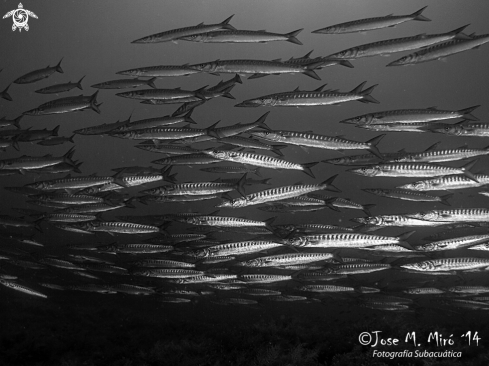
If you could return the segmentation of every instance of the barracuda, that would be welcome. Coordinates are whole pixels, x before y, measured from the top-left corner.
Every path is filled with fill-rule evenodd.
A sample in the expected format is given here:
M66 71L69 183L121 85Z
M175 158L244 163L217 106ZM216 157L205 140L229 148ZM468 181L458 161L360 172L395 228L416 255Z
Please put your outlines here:
M455 111L445 110L439 110L434 107L423 109L406 109L394 110L371 113L343 120L339 123L346 123L360 125L390 124L409 123L428 123L434 121L462 118L469 120L479 120L470 113L480 106L479 105Z
M486 43L489 42L489 34L485 34L481 35L470 35L471 40L462 39L460 40L456 39L429 47L425 48L422 50L403 57L390 63L385 66L402 66L422 63L436 60L440 60L446 57L472 49L477 48Z
M235 60L220 60L199 64L191 65L190 67L200 71L218 75L221 73L233 73L249 75L249 79L257 78L273 74L286 74L302 73L317 80L321 80L319 76L313 70L323 62L316 64L300 65L288 64L277 61L242 59L237 59Z
M113 80L95 84L91 86L92 88L103 89L117 89L134 88L145 85L149 86L156 89L156 85L154 83L157 78L153 78L148 80L142 80L135 78L137 79L125 79Z
M403 246L409 249L413 249L405 240L414 233L414 231L403 234L397 237L381 236L356 233L332 233L307 235L279 240L282 244L298 247L331 248L353 248L372 247L377 245L394 244Z
M137 254L141 254L160 253L172 251L174 249L173 246L165 245L156 245L150 244L143 243L139 244L114 244L96 247L98 252L115 254L118 253Z
M190 36L196 34L208 32L216 30L236 30L233 26L229 24L230 21L234 15L233 15L226 19L222 22L217 24L212 24L206 25L203 23L197 24L199 25L175 29L155 34L141 38L130 43L155 43L173 41L177 40L182 37Z
M410 190L398 189L384 189L377 188L373 189L361 189L364 191L370 193L375 194L379 196L410 201L421 202L438 202L450 206L450 204L447 200L453 196L453 194L449 194L442 196L433 196L420 192L415 192Z
M77 82L71 82L53 85L34 91L37 93L44 94L48 94L59 93L69 91L75 87L81 90L83 90L81 83L85 76L84 76Z
M132 265L139 267L154 267L159 268L157 267L172 268L192 268L196 267L194 263L190 263L178 261L162 259L144 259L132 263Z
M332 54L326 57L332 59L346 59L350 60L365 57L369 57L381 55L389 55L393 53L413 50L433 45L438 43L447 41L457 37L457 39L469 39L471 38L463 34L459 34L469 25L466 25L446 33L429 35L423 33L418 35L407 37L379 41L350 48L337 53Z
M116 72L116 74L133 76L138 77L145 77L160 78L164 77L185 76L197 73L201 72L200 71L190 68L188 64L183 65L165 65L144 67L132 69Z
M330 136L320 135L306 132L284 131L251 132L251 135L271 141L302 146L336 150L365 149L369 151L380 159L384 159L377 148L377 145L385 135L381 135L369 140L365 143L349 140L343 138Z
M349 92L342 93L335 90L317 91L311 91L307 92L301 91L285 92L272 94L245 101L234 106L237 107L253 107L266 106L270 107L279 106L291 107L310 106L333 105L351 101L358 101L364 103L380 103L375 99L370 94L377 85L377 84L363 90L362 89L366 82L363 82Z
M406 215L407 217L426 221L435 222L445 222L449 223L454 222L489 222L489 209L483 208L461 208L463 209L443 210L434 210L428 211L409 214Z
M114 183L114 177L98 177L94 175L90 176L80 177L76 177L72 178L71 175L68 175L64 178L44 181L23 185L26 187L46 191L50 190L71 189L81 189L110 183Z
M434 164L424 163L398 163L384 164L347 170L348 172L369 177L381 176L390 177L426 177L441 176L457 174L463 174L476 182L478 182L477 178L468 170L475 165L477 161L475 160L459 168L455 168L446 166L442 166Z
M210 195L212 194L229 192L236 189L240 194L244 196L244 185L246 178L246 173L238 182L237 184L210 182L187 183L183 183L153 188L140 192L146 194L159 196L190 195Z
M192 284L197 283L218 282L220 281L234 279L238 277L236 274L213 274L211 275L207 275L195 276L184 278L170 279L166 281L170 283L181 284Z
M47 295L46 295L34 290L27 287L19 284L15 282L9 281L5 279L0 279L0 284L12 289L18 291L31 295L40 297L45 298L47 298Z
M323 271L323 272L327 273L331 275L354 275L370 273L388 269L392 268L390 264L372 263L360 263L358 264L348 264L338 265L329 268Z
M410 214L405 214L403 215L382 215L369 217L355 218L351 219L351 221L359 223L363 225L369 225L385 227L389 226L400 227L406 227L429 226L429 227L447 224L443 222L431 222L419 219L414 218L407 216Z
M179 38L186 41L209 43L262 43L274 41L286 41L300 45L303 45L296 37L304 28L285 34L267 32L263 30L256 31L250 30L233 30L224 32L220 31L202 33Z
M32 199L36 199L41 201L61 203L71 205L89 204L96 203L100 203L104 202L104 198L100 197L93 196L80 194L70 194L56 192L56 193L49 194L33 195L27 196Z
M325 262L332 263L335 256L331 253L293 253L291 254L287 254L275 255L263 257L256 258L251 260L241 262L237 265L244 267L272 267L292 265L316 262L320 261Z
M216 207L230 207L235 208L242 207L286 199L295 197L315 191L325 189L327 190L340 191L332 184L337 175L336 175L329 178L322 183L321 184L307 185L300 184L269 189L250 194L243 197L224 202Z
M143 150L155 153L160 153L174 155L182 155L199 153L200 150L195 149L187 146L169 145L156 145L153 144L149 145L136 145L135 147Z
M51 67L49 66L43 69L36 70L28 73L14 80L13 83L17 84L21 84L32 83L41 80L50 76L56 72L60 73L64 73L61 67L62 58L56 66Z
M313 31L312 33L329 34L336 34L360 32L391 27L395 26L402 23L413 20L420 21L432 21L421 14L426 8L426 6L409 15L405 15L395 16L391 14L383 17L368 18L342 23Z
M112 130L112 131L116 132L120 132L134 130L150 128L156 128L175 124L184 122L193 124L197 123L191 118L192 111L191 111L180 117L167 116L145 119L131 122L123 125Z
M262 155L251 153L235 151L228 151L213 149L205 150L204 153L214 158L226 161L229 161L272 169L276 169L299 170L314 178L314 176L310 168L318 163L316 162L304 164L299 164L286 161L285 160L272 157L266 155Z
M485 148L481 149L468 148L465 144L464 146L455 149L441 150L436 150L427 152L417 153L409 153L400 157L389 161L391 162L440 162L453 161L471 158L480 156L489 155L489 146Z
M116 291L116 292L129 294L134 295L151 295L156 294L154 290L150 288L138 286L127 284L117 284L111 286L112 290Z
M141 129L137 130L133 130L121 132L110 132L109 135L112 136L125 139L142 140L172 140L193 137L197 136L206 135L209 129L216 125L217 123L213 125L206 129L201 129L168 127L158 127Z
M245 282L252 283L274 283L276 282L292 280L292 276L290 275L282 275L260 274L243 274L238 276L239 279Z
M430 129L433 132L445 134L453 136L464 136L485 137L489 137L489 123L477 122L468 122L465 120L456 124L445 124L434 127Z
M352 287L347 286L327 285L306 285L298 288L299 291L314 292L324 293L325 292L353 292L356 290Z
M98 104L96 99L98 91L91 96L86 96L70 97L58 99L41 105L37 108L23 112L23 115L39 116L42 115L58 114L71 112L82 111L86 109L91 109L100 114L101 112L99 108L98 108L100 104Z
M489 241L489 237L488 233L483 235L472 235L468 236L460 237L437 241L422 245L416 247L416 250L428 252L434 251L449 250L453 250L467 247Z
M473 188L480 187L489 184L489 175L479 174L473 174L477 181L475 181L463 175L454 175L444 176L436 178L418 181L413 183L410 183L396 187L398 188L416 191L449 190Z
M284 246L282 244L272 241L259 241L253 240L251 241L245 241L222 244L217 245L213 246L200 250L194 251L189 255L194 255L198 257L211 257L233 255L238 255L254 253L275 248Z
M115 94L121 97L133 99L152 100L168 100L185 98L196 97L199 99L206 99L201 93L206 89L207 85L194 91L183 90L179 88L171 89L145 89L134 91L119 93Z
M458 258L447 258L430 260L414 263L402 265L399 267L407 269L424 272L454 271L460 271L476 269L489 267L489 259L481 258L463 257Z
M18 158L10 159L0 160L0 169L7 170L26 170L39 169L63 163L66 163L72 166L76 166L72 159L74 152L74 147L71 149L62 156L58 157L54 157L50 155L46 155L41 157L35 157L23 156Z
M211 226L224 227L251 227L249 226L265 227L272 231L273 231L270 225L274 221L276 217L273 217L264 221L260 221L243 218L236 217L232 217L216 216L211 215L209 216L195 216L184 219L182 221L188 224L197 225Z
M154 226L137 224L126 222L94 221L90 221L92 222L81 223L68 226L69 227L85 231L89 233L98 232L116 233L131 234L146 234L151 233L160 232L160 228Z
M160 278L186 278L191 277L200 276L204 275L204 271L191 270L185 269L168 269L161 269L143 270L135 271L131 274L138 276L142 276Z

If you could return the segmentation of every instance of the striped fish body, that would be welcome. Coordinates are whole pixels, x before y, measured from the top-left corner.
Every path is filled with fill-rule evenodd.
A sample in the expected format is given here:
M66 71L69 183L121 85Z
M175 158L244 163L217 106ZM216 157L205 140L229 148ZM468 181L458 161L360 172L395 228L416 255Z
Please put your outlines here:
M402 265L399 267L417 271L426 272L455 271L460 271L484 268L489 267L489 259L481 258L463 257L458 258L447 258L430 260L409 264Z
M123 125L114 130L115 132L119 132L133 130L152 128L156 128L185 122L186 123L190 123L194 122L186 116L179 117L165 116L163 117L159 117L140 120L131 122Z
M422 11L427 7L424 7L419 10L409 15L403 15L399 16L389 15L382 17L367 18L343 23L338 24L313 31L312 33L329 34L337 34L361 32L395 26L411 20L424 21L430 21L429 19L421 15Z
M178 88L174 89L145 89L133 91L118 93L116 95L121 97L134 99L149 100L147 99L156 100L170 100L175 99L196 97L197 96L195 91L188 91Z
M465 116L469 119L477 119L470 114L471 112L479 106L475 106L456 111L444 110L439 110L434 107L423 109L407 109L384 111L363 115L340 121L340 123L346 123L360 125L375 125L396 124L400 124L413 123L411 124L423 123L427 124L433 121L462 118Z
M176 155L152 161L153 163L163 165L202 165L216 163L221 161L220 159L214 158L203 152L198 152L196 153L184 154L180 155Z
M194 137L204 135L206 134L206 131L202 129L182 128L173 128L169 127L165 128L157 127L159 128L150 128L138 130L134 130L122 132L113 132L109 134L115 137L128 139L141 140L170 140Z
M253 75L258 74L264 74L266 75L271 74L294 73L303 73L308 70L308 66L286 64L278 61L257 60L243 59L238 59L234 60L220 60L203 64L195 65L191 65L191 67L205 72L220 73L249 74Z
M85 128L72 131L76 134L89 135L103 135L129 123L128 121L121 121L119 122L111 123L107 124L103 124Z
M438 241L433 242L416 247L416 250L424 251L426 252L446 250L453 250L466 247L471 246L485 242L489 240L489 235L485 234L486 235L473 235L461 237L454 238Z
M292 265L316 262L323 261L332 262L334 255L330 253L293 253L291 254L286 254L269 256L256 258L248 261L240 262L239 266L248 267L271 267Z
M191 35L215 31L220 30L235 30L235 28L228 23L234 15L221 22L217 24L210 24L206 25L202 23L195 26L191 26L187 27L170 30L147 36L130 43L156 43L174 41L178 40L179 38L191 36Z
M186 269L175 269L171 268L171 269L164 268L162 269L157 269L145 270L135 271L132 273L133 275L150 277L161 278L183 278L199 276L205 275L203 271L199 271Z
M447 289L448 292L460 294L465 295L476 295L489 292L489 287L485 286L454 286Z
M417 52L403 57L388 64L387 66L401 66L422 63L440 59L478 47L488 42L489 42L489 34L482 34L484 35L470 36L471 40L464 39L460 40L456 39L429 47Z
M199 257L212 257L217 256L238 255L254 253L275 248L283 246L281 244L276 242L270 241L245 241L222 244L217 245L206 248L194 253Z
M295 185L269 189L246 195L247 196L235 199L230 201L224 202L216 207L232 207L234 208L243 207L292 198L319 190L328 188L328 183L324 182L323 184L309 185Z
M390 264L372 263L361 263L359 264L351 264L337 265L331 268L332 272L338 275L354 275L370 273L388 269L392 268Z
M442 222L432 222L424 220L413 218L407 215L383 215L367 217L357 218L352 219L352 221L357 222L364 225L370 225L384 227L390 226L397 227L411 227L426 226L430 227L435 226L447 224Z
M96 213L109 211L114 210L125 207L127 207L125 203L118 204L104 203L97 203L93 204L74 205L60 210L64 213L69 213L73 214L78 213Z
M356 290L352 287L347 286L327 285L306 285L298 288L299 291L314 292L324 293L327 292L353 292Z
M251 153L235 151L212 150L207 150L203 152L210 156L221 160L234 162L267 168L274 169L301 170L305 172L306 174L311 175L310 170L306 165L299 164L268 156Z
M43 298L47 298L47 295L45 295L39 292L22 285L15 282L4 279L0 279L0 284L12 289L18 291L31 295L41 297Z
M160 232L159 228L154 226L137 224L126 222L115 222L105 221L107 222L99 221L93 221L85 224L85 226L81 228L85 230L91 232L105 232L112 233L135 234L146 234L151 233Z
M217 282L225 280L229 280L237 278L237 274L213 274L211 275L205 275L195 276L184 278L177 278L168 280L169 283L182 284L208 283L209 282Z
M153 289L145 287L126 284L117 284L111 286L112 290L116 291L117 292L124 293L132 295L151 295L156 293Z
M32 83L46 78L50 76L56 72L64 73L61 67L60 63L61 65L62 58L56 66L49 66L43 69L35 70L24 75L14 80L13 83L20 84Z
M65 178L43 181L25 185L23 186L26 187L33 188L39 190L50 190L73 189L81 189L90 187L114 182L114 177L98 177L96 176L78 177L73 178L70 176L65 177Z
M465 122L458 124L446 124L436 127L431 130L434 132L441 133L454 136L462 136L485 137L489 137L489 123L477 122L469 122L465 121Z
M211 215L209 216L198 216L190 217L184 220L185 223L196 225L214 226L235 227L243 227L254 226L267 227L267 222L248 219L236 217L232 217L216 216Z
M96 220L98 218L94 215L72 214L50 213L44 215L43 220L50 222L65 222L70 223L83 222Z
M53 194L37 195L28 196L29 198L36 199L43 201L61 203L69 205L89 204L94 203L99 203L104 202L104 198L93 196L81 194L74 194L58 193Z
M64 92L69 91L77 87L80 89L82 89L81 85L81 81L84 77L78 82L71 82L59 84L52 85L35 91L36 93L45 94L55 94Z
M357 248L388 244L399 244L402 240L398 237L393 237L364 234L354 233L333 233L329 234L307 235L289 239L284 239L288 245L321 248L332 248L336 247L345 248Z
M426 162L430 163L435 162L440 162L453 161L471 158L480 156L489 155L489 150L484 149L480 149L458 148L459 149L443 150L438 150L420 153L410 153L398 158L390 161L393 162Z
M164 176L160 174L148 174L150 175L132 176L127 176L120 178L117 179L117 182L121 185L127 188L128 187L132 187L150 183L157 182L164 180Z
M160 267L167 268L194 268L196 264L184 262L171 260L161 259L144 259L132 263L132 265L136 266L137 267L147 267L162 268Z
M149 151L149 152L166 154L175 155L181 155L197 153L199 152L199 150L191 148L192 147L173 145L136 145L136 147L142 150Z
M124 75L128 75L138 77L153 77L160 78L164 77L185 76L201 72L200 71L186 66L187 65L162 65L160 66L152 66L126 70L115 73L117 74Z
M144 86L148 85L154 87L154 79L146 80L142 80L135 78L137 79L125 79L113 80L100 83L91 86L92 88L103 89L118 89L135 88L140 86Z
M446 291L437 288L429 287L421 287L417 288L413 288L405 290L402 291L410 295L433 295L444 294L445 292Z
M267 289L253 288L244 288L246 289L241 289L237 291L238 293L250 296L276 296L281 295L281 291L271 290Z
M165 245L157 245L141 243L142 244L120 244L112 245L97 247L98 252L116 253L139 254L162 253L171 251L174 249L173 246Z
M363 57L369 57L381 55L387 55L398 52L408 51L430 46L439 43L451 40L466 27L466 26L444 34L435 34L431 35L421 34L414 36L379 41L354 47L345 50L328 56L326 58L339 59L355 59Z
M25 156L19 158L0 160L0 169L9 170L17 170L24 169L28 170L33 169L38 169L55 165L68 161L66 157L54 157L50 156L38 157L29 157Z
M465 209L441 210L434 210L423 212L408 214L406 216L417 219L433 222L448 222L446 223L455 222L489 222L489 209L483 208L463 208Z
M449 190L473 188L480 187L489 184L489 175L477 174L473 175L478 182L475 181L463 175L453 175L443 176L436 178L418 181L413 183L410 183L396 187L398 188L415 191L426 191Z
M38 116L42 115L59 114L80 111L87 109L91 109L100 114L99 104L97 102L96 97L96 93L91 97L85 97L81 98L77 97L79 99L65 100L56 100L52 102L43 104L37 108L23 112L24 115ZM91 98L87 99L84 98Z
M415 132L419 133L428 132L434 132L434 129L438 128L440 124L435 122L421 123L403 123L381 124L371 124L356 125L356 127L373 131L384 132Z
M422 192L418 192L410 190L400 189L364 189L364 191L375 194L379 196L397 199L419 202L438 202L446 204L446 200L450 195L439 197L441 196L433 196Z
M449 175L458 174L463 174L467 171L463 168L456 168L426 163L392 163L390 164L381 164L379 165L347 170L348 171L353 173L370 177L378 176L391 177L428 177Z
M287 281L292 279L292 276L288 275L280 275L260 274L243 274L238 276L239 279L245 282L250 283L273 283L283 281Z
M218 31L203 33L180 38L180 39L193 42L214 43L262 43L276 41L290 41L291 36L286 34L273 33L264 31L243 30L225 31L227 32ZM291 42L301 44L297 39Z
M74 264L68 261L62 260L55 258L40 258L39 263L59 268L67 269L72 270L84 270L84 268Z
M145 196L139 197L139 201L145 203L151 202L156 203L164 204L172 202L177 202L181 203L201 201L211 199L219 198L222 196L219 194L206 194L208 195L203 195L187 196L183 195L177 196L179 195L171 196Z
M200 182L196 183L182 183L171 185L163 186L143 191L141 193L153 195L162 196L186 195L190 196L197 195L210 195L218 193L230 192L236 188L236 185L227 183L207 182Z

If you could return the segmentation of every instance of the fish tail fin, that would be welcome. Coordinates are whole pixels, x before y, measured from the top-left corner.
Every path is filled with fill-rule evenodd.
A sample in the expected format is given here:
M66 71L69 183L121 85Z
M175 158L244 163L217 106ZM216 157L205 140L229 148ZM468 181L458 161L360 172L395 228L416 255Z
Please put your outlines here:
M223 91L222 97L224 97L230 99L234 99L234 100L236 99L230 92L226 91L224 93Z
M301 165L303 169L304 173L312 177L313 178L315 178L314 174L312 172L311 167L312 167L318 164L318 162L313 162L309 163L306 163Z
M422 21L430 21L432 20L422 15L422 13L426 8L428 6L426 6L413 13L411 15L413 18L413 20Z
M258 167L253 171L258 177L262 178L261 171L260 167Z
M205 129L206 134L210 136L218 139L223 137L224 136L220 136L219 131L218 133L215 129L215 127L220 121L221 120L217 121L217 122L210 126Z
M153 83L155 82L157 78L155 77L152 78L147 81L147 85L155 89L157 88L155 84Z
M471 112L481 106L479 105L477 105L475 106L459 110L458 112L462 114L463 114L463 118L466 120L478 121L479 119L471 114Z
M272 217L264 221L266 229L267 229L273 233L274 233L274 229L271 225L275 220L277 217L278 216L273 216L275 217Z
M76 134L74 132L74 134L69 137L68 136L68 141L72 143L74 143L74 140L73 139Z
M19 124L21 119L23 118L23 115L18 116L20 117L15 118L13 122L14 126L18 129L20 129L20 124Z
M56 71L60 73L64 73L64 72L61 67L61 63L64 58L63 56L60 61L58 63L55 68L56 68Z
M307 69L302 73L312 78L317 80L321 80L321 78L317 75L315 71L311 69Z
M332 184L335 179L337 178L338 174L332 176L321 183L321 184L324 188L324 189L335 192L341 192L341 190L340 190Z
M208 86L207 84L206 86L205 86L194 91L196 97L197 97L202 100L206 100L207 98L202 94Z
M451 206L451 205L448 201L448 199L452 198L454 194L446 194L448 195L440 196L440 203L445 204L443 205Z
M369 148L367 150L378 157L382 160L385 160L385 158L380 152L377 147L378 143L385 137L385 133L365 142L369 145Z
M281 150L287 147L287 145L271 145L272 147L272 152L279 156L284 156L282 152L279 150Z
M185 122L193 124L197 124L196 123L191 117L191 115L193 111L193 109L192 109L184 115L184 118Z
M60 127L60 125L56 126L52 131L52 136L58 136L58 132Z
M98 104L96 98L98 94L99 91L98 90L91 96L90 103L90 108L99 114L101 113L99 107L101 104L102 103Z
M84 76L77 82L76 87L80 89L80 90L84 90L83 89L81 85L82 80L86 77L86 75Z
M0 97L4 99L9 101L13 101L13 100L9 94L7 93L9 92L7 92L11 84L10 84L0 93Z
M303 29L303 28L297 30L286 34L287 38L288 38L287 41L293 43L300 45L303 45L303 43L299 41L296 37Z
M353 64L351 64L351 62L347 60L340 60L339 59L338 64L343 66L346 67L350 68L354 68Z
M241 196L244 197L246 196L244 188L245 182L246 184L246 179L247 173L245 173L236 184L236 189Z
M270 112L266 112L266 113L259 117L253 124L255 124L257 128L258 126L263 128L269 131L271 131L271 130L265 123L265 121L268 116Z
M368 216L372 216L371 211L370 213L370 209L371 209L377 206L376 204L366 204L361 207L363 207L362 209L364 213Z
M234 17L234 14L233 14L222 22L220 24L222 28L222 29L235 30L236 30L236 28L229 24L230 20Z
M18 138L21 136L19 135L16 136L12 139L13 143L12 141L12 145L17 151L21 151L20 150L18 142Z
M360 92L360 94L364 97L358 101L365 103L372 103L379 104L380 102L370 95L370 94L377 85L378 84L376 84Z
M471 24L466 24L468 25L463 26L452 31L448 32L448 34L456 36L454 38L454 39L467 40L471 40L472 38L461 32Z
M77 173L81 173L81 170L78 168L84 163L82 162L78 163L75 163L75 166L73 167L73 171Z
M400 240L398 241L404 241L414 234L416 231L413 230L413 231L406 232L399 235L396 237Z
M244 84L243 83L241 77L240 78L239 74L236 74L232 80L236 83Z
M64 161L71 164L71 165L75 165L73 161L72 162L72 158L75 152L75 147L73 147L67 151L63 156Z
M478 179L469 171L478 161L478 159L476 159L462 166L461 169L463 170L463 174L470 179L478 183L479 183Z

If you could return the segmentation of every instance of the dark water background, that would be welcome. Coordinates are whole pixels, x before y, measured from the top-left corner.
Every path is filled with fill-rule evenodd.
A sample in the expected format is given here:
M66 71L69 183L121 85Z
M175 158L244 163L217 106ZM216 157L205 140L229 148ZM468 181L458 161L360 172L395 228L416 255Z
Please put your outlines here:
M6 266L4 270L51 296L45 301L2 287L0 291L0 365L112 365L337 364L472 364L488 365L489 359L486 346L489 335L486 312L464 310L457 312L423 309L414 313L387 313L343 305L340 300L325 304L269 304L256 307L220 306L204 301L191 304L161 304L153 298L52 291L38 287L35 272ZM222 59L254 58L267 60L302 56L313 49L312 57L325 56L359 44L426 33L444 33L470 23L465 33L487 34L488 1L282 1L29 1L22 4L40 18L29 20L30 31L11 31L11 18L0 21L0 89L27 72L57 63L62 56L63 73L33 84L10 86L11 103L0 98L0 115L11 119L56 97L34 93L37 89L58 83L76 81L85 75L83 95L96 92L88 85L119 78L114 72L144 66L190 64ZM285 75L246 80L231 90L237 101L218 97L195 110L192 116L200 129L221 120L220 126L251 122L270 109L267 125L273 129L307 131L328 135L342 135L351 140L366 141L380 134L337 122L343 119L375 111L427 107L455 110L481 104L474 114L484 123L488 118L488 73L489 45L448 58L447 62L431 62L409 67L384 67L404 54L355 60L353 69L337 66L319 70L321 82L302 75ZM343 191L339 196L361 203L375 203L374 215L411 212L446 206L378 198L360 190L364 188L394 187L414 180L406 178L366 178L346 173L344 167L321 163L313 168L316 180L295 171L262 170L274 187L302 182L320 182L337 173L336 185ZM205 44L189 42L150 44L130 44L133 40L162 31L202 23L217 23L234 14L231 24L237 28L285 33L304 28L297 38L305 45L280 42L261 44ZM36 117L24 116L21 128L51 129L60 124L59 135L70 136L75 129L126 119L132 112L134 120L171 114L178 106L146 106L130 99L117 98L113 90L100 90L98 101L103 102L100 116L93 111ZM360 347L357 338L362 331L381 330L393 337L403 338L409 330L425 335L434 330L457 337L456 345L439 349L463 349L463 359L373 359L371 347ZM368 85L379 84L372 94L381 104L350 103L337 106L302 108L234 108L235 103L261 95L296 89L312 90L327 82L329 88L349 91L366 79ZM136 142L103 136L76 136L76 159L83 162L82 174L113 175L112 168L128 166L146 166L161 156L133 148ZM390 14L409 14L428 4L423 14L432 22L408 22L395 27L359 34L330 35L310 34L313 30L341 22ZM487 147L486 139L449 137L435 134L389 133L378 146L381 152L422 150L440 140L440 148L455 148L467 142L471 148ZM89 236L65 232L43 223L43 234L36 234L46 248L20 248L51 255L64 255L66 244L95 242L106 245L115 239L107 235ZM323 211L306 214L280 214L275 224L315 222L350 226L349 219L363 215L355 210ZM196 211L208 213L218 201L207 203L150 205L103 214L105 221L119 215L141 215ZM195 89L229 79L232 75L197 74L186 77L157 79L158 88ZM284 149L286 159L300 164L343 156L340 152L292 147ZM8 148L1 159L24 155L64 154L71 144L49 147L21 142L21 152ZM472 189L455 194L451 201L453 207L487 207L487 199ZM0 214L18 216L11 207L29 208L24 197L0 189ZM174 167L179 182L216 180L217 175L200 171L199 167ZM0 177L2 186L19 186L54 176L26 175ZM251 208L221 213L263 220L276 215ZM477 330L482 340L478 346L467 346L458 334ZM415 245L435 229L418 229L409 242ZM52 273L67 283L81 281L61 270ZM471 171L487 172L488 157L482 157ZM0 2L1 15L17 7L17 1ZM381 231L381 235L397 235L406 230L395 228ZM135 238L117 235L118 242L136 242ZM377 273L368 277L372 282L386 275ZM183 226L174 225L169 232L182 232ZM125 190L130 195L136 195L139 187ZM478 277L478 284L487 285L487 280ZM82 94L76 89L64 95Z

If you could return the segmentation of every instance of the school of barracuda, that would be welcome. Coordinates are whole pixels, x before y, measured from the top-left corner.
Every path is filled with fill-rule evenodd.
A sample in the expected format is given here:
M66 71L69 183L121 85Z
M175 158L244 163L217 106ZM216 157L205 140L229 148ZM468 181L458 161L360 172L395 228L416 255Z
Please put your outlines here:
M434 209L388 215L372 214L376 204L362 204L340 197L326 195L323 191L342 192L334 184L336 175L317 183L271 186L267 177L271 170L298 170L315 179L314 166L323 163L347 166L343 174L376 177L411 177L413 183L363 190L370 194L391 199L449 205L453 191L488 186L489 176L471 171L478 158L489 154L489 148L438 149L436 144L421 152L385 152L377 147L390 131L420 132L462 136L488 137L489 123L479 122L474 113L478 105L446 110L406 105L405 109L379 111L338 121L383 133L365 142L306 131L271 130L266 123L270 110L253 120L225 127L201 126L191 118L194 109L219 97L235 99L231 92L234 87L252 87L252 82L243 82L241 75L253 79L270 75L301 74L320 80L320 69L333 66L353 67L357 59L407 51L413 52L385 66L411 65L441 59L489 43L489 34L464 33L468 24L439 34L421 34L360 45L325 56L310 57L312 51L302 57L270 60L248 59L218 60L194 64L149 66L114 72L131 78L99 81L93 94L56 98L29 110L14 119L1 118L0 127L16 127L0 131L0 148L20 150L25 141L51 147L97 136L141 140L137 148L164 156L151 162L164 167L118 167L114 176L100 176L93 172L81 175L74 146L61 156L26 156L0 160L0 175L35 173L45 176L33 183L3 189L25 196L26 202L43 209L16 209L22 216L0 215L1 238L23 244L15 249L5 246L0 249L2 296L8 296L11 290L48 299L60 291L83 291L107 294L149 295L162 302L176 303L257 304L264 301L316 303L339 301L383 311L414 311L427 306L455 308L489 310L489 286L484 279L489 268L489 209L483 207ZM100 113L99 90L142 88L119 92L115 95L153 105L180 104L173 114L135 121L125 120L74 130L72 136L58 136L59 126L51 130L26 127L38 116L84 111ZM236 29L230 23L233 15L220 23L184 27L146 36L131 43L142 44L182 41L212 43L255 43L287 41L300 46L300 29L285 33ZM342 89L284 90L240 102L236 107L321 107L349 102L382 103L374 98L375 80L359 81L358 85L333 86ZM352 220L360 225L348 227L321 223L275 225L276 216L263 221L242 217L237 209L250 206L280 215L323 210L354 209L367 215ZM339 37L335 34L367 32L415 21L431 21L422 14L426 7L407 15L392 15L351 21L311 31L321 37ZM63 257L29 252L30 246L44 247L42 227L46 225L82 235L101 233L106 243L67 244ZM205 200L211 200L209 212L197 212L120 216L114 222L103 219L104 213L122 208L180 202L186 205ZM368 154L299 163L287 161L285 150L290 145L319 149L368 151ZM157 88L159 78L188 76L197 73L232 74L214 86L198 85L192 90ZM0 98L15 103L8 90L64 73L60 60L57 64L19 76L0 93ZM171 171L173 166L206 165L200 170L220 175L215 181L180 182ZM76 82L58 83L34 91L43 94L60 94L81 87L84 76ZM417 227L442 229L426 238L427 243L414 243L409 240ZM380 271L396 273L398 280L370 282L362 275ZM387 236L370 232L392 226L406 228L399 236ZM166 229L175 223L188 226L184 232L169 234ZM215 232L231 233L234 240L213 240ZM125 190L141 185L140 196L128 197ZM123 235L133 235L133 243L117 242ZM23 276L12 275L14 266L26 269ZM444 163L466 159L473 159L450 167ZM50 276L35 275L49 270ZM67 177L46 177L66 173ZM481 199L489 193L481 190Z

